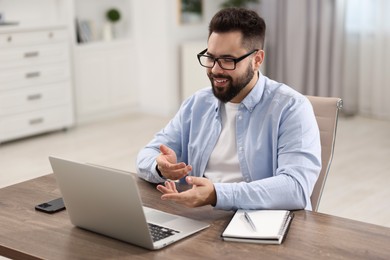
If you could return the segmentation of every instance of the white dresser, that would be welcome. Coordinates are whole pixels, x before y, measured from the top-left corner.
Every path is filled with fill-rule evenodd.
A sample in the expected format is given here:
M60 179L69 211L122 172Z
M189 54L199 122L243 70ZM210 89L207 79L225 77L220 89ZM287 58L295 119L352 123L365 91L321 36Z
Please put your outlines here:
M72 94L70 55L70 41L68 37L68 32L65 26L46 27L17 29L1 28L0 33L0 143L6 141L54 130L71 127L74 121Z

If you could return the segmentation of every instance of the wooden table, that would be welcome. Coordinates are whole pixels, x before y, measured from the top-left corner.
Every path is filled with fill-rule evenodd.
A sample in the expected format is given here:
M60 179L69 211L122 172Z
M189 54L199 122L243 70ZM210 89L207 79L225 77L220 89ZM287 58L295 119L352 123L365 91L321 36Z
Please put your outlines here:
M234 213L217 210L210 207L191 209L183 208L171 202L161 201L159 192L155 190L155 186L142 180L138 181L144 203L147 206L211 223L211 227L182 241L178 242L158 251L151 251L74 227L70 222L66 210L52 215L34 211L34 205L59 197L60 193L53 175L49 175L4 188L0 190L0 255L15 259L130 259L183 259L187 258L198 259L314 259L322 258L339 259L390 259L390 229L388 228L309 211L297 210L286 239L282 245L269 245L229 242L225 242L219 237Z

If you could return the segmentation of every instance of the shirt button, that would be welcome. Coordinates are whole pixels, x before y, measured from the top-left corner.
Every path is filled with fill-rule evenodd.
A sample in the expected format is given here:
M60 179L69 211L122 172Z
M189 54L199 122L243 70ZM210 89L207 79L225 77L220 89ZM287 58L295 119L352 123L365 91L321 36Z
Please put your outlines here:
M239 147L239 151L243 151L243 147Z
M242 118L241 114L240 116L239 114L238 119L241 120Z

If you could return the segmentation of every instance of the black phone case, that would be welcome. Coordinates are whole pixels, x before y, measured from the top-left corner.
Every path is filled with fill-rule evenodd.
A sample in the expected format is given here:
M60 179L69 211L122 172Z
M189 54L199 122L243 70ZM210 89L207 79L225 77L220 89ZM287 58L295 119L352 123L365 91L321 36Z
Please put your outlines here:
M65 206L62 198L58 198L53 200L34 206L36 210L51 214L65 209Z

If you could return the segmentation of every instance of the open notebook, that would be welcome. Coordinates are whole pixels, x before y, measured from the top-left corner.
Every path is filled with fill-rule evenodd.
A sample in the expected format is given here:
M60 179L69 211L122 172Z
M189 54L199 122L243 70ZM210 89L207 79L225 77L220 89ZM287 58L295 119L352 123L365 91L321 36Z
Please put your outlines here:
M237 211L222 234L224 241L246 242L272 244L281 244L287 233L290 224L293 217L293 213L287 210L237 210Z

